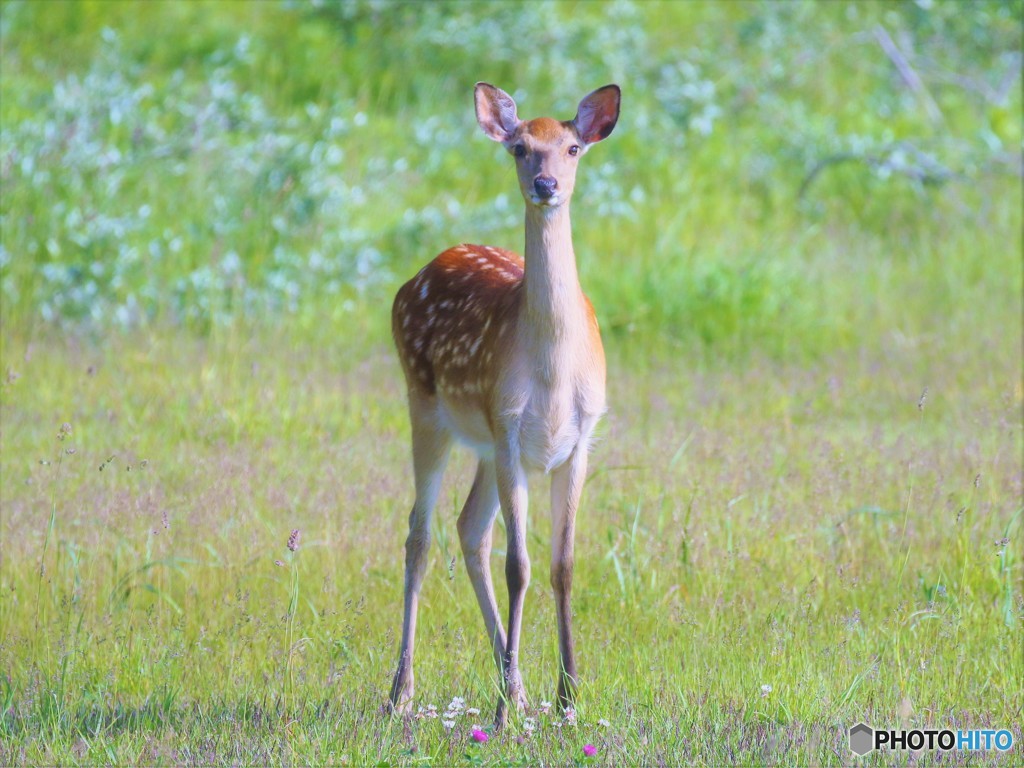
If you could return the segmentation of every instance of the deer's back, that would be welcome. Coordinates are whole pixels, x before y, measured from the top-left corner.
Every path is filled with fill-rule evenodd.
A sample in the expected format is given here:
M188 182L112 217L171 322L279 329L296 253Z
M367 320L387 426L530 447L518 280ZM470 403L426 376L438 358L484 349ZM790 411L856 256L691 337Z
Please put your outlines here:
M495 374L495 351L501 348L504 335L511 331L511 319L516 315L522 290L524 262L518 254L489 246L465 244L445 250L398 290L393 307L392 322L394 339L410 389L417 389L427 394L446 393L461 397L485 397Z

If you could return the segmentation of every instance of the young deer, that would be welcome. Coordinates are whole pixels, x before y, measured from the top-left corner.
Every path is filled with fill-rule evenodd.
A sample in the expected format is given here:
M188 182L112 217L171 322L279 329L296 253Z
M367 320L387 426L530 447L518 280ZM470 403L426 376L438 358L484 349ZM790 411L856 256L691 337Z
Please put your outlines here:
M518 665L523 606L531 571L526 546L527 468L551 473L552 549L550 576L556 599L560 660L557 701L564 709L572 705L576 676L570 612L575 518L585 478L590 437L605 407L605 359L595 313L579 284L571 236L569 207L579 158L594 144L611 134L619 115L620 91L616 84L602 87L581 100L575 120L563 122L544 117L521 122L513 98L493 85L478 83L475 88L476 117L483 131L513 154L525 203L525 259L504 249L464 244L445 250L398 291L393 308L393 333L408 387L416 494L406 546L405 601L401 650L390 696L392 709L407 710L414 693L413 658L418 599L426 565L431 517L452 441L458 439L475 449L479 461L471 491L457 523L464 558L502 676L503 690L495 715L498 727L506 722L509 703L522 711L527 702ZM508 633L499 618L489 567L493 523L500 505L507 530L506 576L509 594Z

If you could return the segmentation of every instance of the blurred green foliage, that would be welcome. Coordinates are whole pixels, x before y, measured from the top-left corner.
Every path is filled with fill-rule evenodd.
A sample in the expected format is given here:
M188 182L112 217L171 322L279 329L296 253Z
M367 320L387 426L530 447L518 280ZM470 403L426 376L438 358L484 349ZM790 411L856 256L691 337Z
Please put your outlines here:
M896 328L911 334L940 329L955 339L990 333L1019 315L1021 203L1021 5L1017 2L608 2L210 2L82 2L2 3L0 289L5 327L32 328L39 323L92 330L172 324L204 332L218 326L293 323L296 334L323 334L361 317L374 341L386 338L386 302L396 286L439 250L461 240L521 247L521 208L508 159L475 126L470 93L475 80L489 80L514 93L523 115L571 116L581 95L609 81L624 87L623 115L614 137L586 158L573 211L582 275L612 344L680 346L720 354L759 350L784 357L858 345ZM962 310L973 303L988 310L968 316Z

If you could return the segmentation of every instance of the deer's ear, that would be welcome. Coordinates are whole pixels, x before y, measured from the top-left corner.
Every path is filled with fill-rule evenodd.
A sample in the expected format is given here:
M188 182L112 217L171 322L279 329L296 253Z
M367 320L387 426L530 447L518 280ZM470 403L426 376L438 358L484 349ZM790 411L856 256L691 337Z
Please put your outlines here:
M475 87L475 105L477 121L486 135L493 140L504 143L510 140L520 123L518 116L515 102L506 92L488 83L478 82Z
M598 89L584 97L579 104L578 111L573 123L582 140L588 145L598 142L610 135L616 124L619 114L621 98L621 92L617 85L611 84Z

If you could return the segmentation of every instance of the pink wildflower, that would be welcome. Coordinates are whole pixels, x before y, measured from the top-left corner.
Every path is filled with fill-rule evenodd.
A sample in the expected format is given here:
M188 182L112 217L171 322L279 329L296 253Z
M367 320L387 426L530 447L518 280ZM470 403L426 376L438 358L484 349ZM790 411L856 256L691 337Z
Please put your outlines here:
M479 743L483 743L488 742L489 738L488 734L484 731L479 729L472 729L471 736L473 740Z
M594 745L586 744L583 748L584 755L587 757L592 757L597 754L597 749Z

